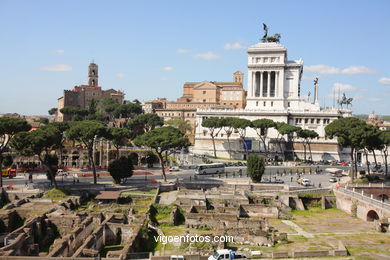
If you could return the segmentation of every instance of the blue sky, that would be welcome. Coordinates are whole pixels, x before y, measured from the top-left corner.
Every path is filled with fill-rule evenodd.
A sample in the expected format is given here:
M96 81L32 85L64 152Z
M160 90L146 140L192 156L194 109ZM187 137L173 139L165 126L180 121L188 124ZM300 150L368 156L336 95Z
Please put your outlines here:
M231 81L233 72L237 70L247 73L247 56L245 48L258 42L262 35L262 22L270 26L270 33L282 34L281 43L288 48L289 59L303 58L305 66L301 93L306 96L309 90L313 93L313 76L320 76L320 105L332 106L332 88L340 89L349 97L353 97L353 113L369 113L374 110L379 114L390 114L390 66L389 1L242 1L87 1L40 1L0 0L0 113L15 112L28 115L47 114L47 110L56 106L56 99L62 95L62 91L87 82L87 67L92 58L99 66L99 79L101 87L124 90L128 101L137 98L142 101L162 97L174 100L182 95L182 84L187 81Z

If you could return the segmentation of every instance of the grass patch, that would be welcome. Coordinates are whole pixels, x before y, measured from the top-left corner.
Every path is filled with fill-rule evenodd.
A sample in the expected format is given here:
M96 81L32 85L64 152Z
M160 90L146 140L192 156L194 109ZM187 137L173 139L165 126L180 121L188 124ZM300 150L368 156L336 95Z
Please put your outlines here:
M375 248L360 247L356 247L350 246L352 247L347 247L348 252L353 256L357 254L364 253L376 253L381 254L390 255L390 251L388 250L383 249L383 250Z
M63 188L58 188L60 189L53 188L45 193L44 198L57 199L62 199L67 197L70 193L71 192L67 189Z
M124 196L128 196L132 194L148 194L155 195L157 193L157 189L150 189L152 190L143 191L143 190L127 191L121 193L122 198Z
M335 208L325 209L325 210L319 207L311 207L313 208L309 208L306 210L294 210L290 212L292 215L308 217L312 217L317 214L320 214L325 212L329 213L334 212L339 212L340 210Z
M109 251L113 251L120 250L125 246L123 245L107 245L103 247L101 251L100 250L101 257L106 257L106 256Z
M176 235L182 235L184 232L185 225L173 226L175 225L169 224L161 224L159 227L165 235L169 236Z
M301 235L291 235L290 237L292 242L307 242L308 240L309 239Z
M335 194L333 193L335 192L331 191L327 193L299 193L297 196L300 198L321 198L323 196L330 196Z

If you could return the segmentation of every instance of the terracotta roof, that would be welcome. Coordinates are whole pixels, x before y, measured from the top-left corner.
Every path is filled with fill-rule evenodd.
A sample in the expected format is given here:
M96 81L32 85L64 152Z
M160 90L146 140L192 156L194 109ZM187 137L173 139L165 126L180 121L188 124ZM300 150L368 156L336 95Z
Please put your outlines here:
M95 199L100 200L117 200L120 196L121 192L119 191L100 191L100 192L95 198Z

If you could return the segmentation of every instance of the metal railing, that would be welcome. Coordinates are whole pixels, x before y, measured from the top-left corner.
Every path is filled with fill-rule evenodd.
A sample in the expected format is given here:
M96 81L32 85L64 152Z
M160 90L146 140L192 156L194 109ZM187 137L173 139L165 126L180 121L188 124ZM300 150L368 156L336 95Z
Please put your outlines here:
M382 200L375 199L373 196L368 196L363 192L363 193L355 192L354 190L350 190L345 188L338 188L337 191L350 195L350 196L363 201L380 208L382 209L389 210L390 212L390 205L389 203Z

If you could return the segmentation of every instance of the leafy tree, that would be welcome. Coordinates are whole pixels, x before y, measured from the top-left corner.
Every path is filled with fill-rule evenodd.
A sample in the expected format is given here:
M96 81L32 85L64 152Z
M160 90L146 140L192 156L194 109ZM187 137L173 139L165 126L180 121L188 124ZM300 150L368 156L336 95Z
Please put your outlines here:
M66 136L70 139L78 142L84 145L88 152L88 157L90 166L92 166L94 179L94 184L97 184L97 180L95 163L93 151L94 141L95 143L96 138L103 137L107 136L107 131L105 126L101 122L95 121L83 121L72 124L70 128L66 132Z
M268 129L275 127L276 125L274 121L270 119L260 119L252 121L252 128L254 128L255 129L257 134L263 143L264 148L265 150L266 155L268 151L266 143L266 138L268 133Z
M356 150L362 148L361 142L363 134L362 127L366 125L364 121L359 119L355 117L349 117L345 118L341 118L334 121L325 127L326 136L331 137L329 138L337 137L338 142L341 146L346 148L350 146L350 155L352 167L352 173L351 177L353 181L356 177L356 171L357 167L355 158L356 158L355 154Z
M3 158L3 154L8 148L8 144L17 133L25 131L30 131L31 127L24 119L7 117L1 117L0 120L0 174L2 171ZM0 176L0 188L3 186L2 175L1 173Z
M192 132L192 127L190 123L179 118L175 118L168 120L164 122L164 125L169 125L175 127L184 134L187 135Z
M230 136L231 136L234 130L232 122L235 119L232 117L221 118L221 124L222 128L224 131L227 137L228 144L228 148L229 158L232 159L231 152Z
M247 162L247 172L253 182L261 182L262 176L264 174L265 168L265 161L263 157L261 156L252 154L252 155L249 156Z
M65 136L66 131L70 128L70 124L67 122L53 122L49 124L48 127L52 127L56 129L60 134L61 138L57 139L58 142L55 144L54 148L58 150L59 152L59 163L62 167L63 157L64 142L66 141L66 134Z
M116 149L117 151L117 159L119 159L119 149L123 146L127 144L129 139L131 136L131 131L125 128L111 127L109 128L108 129L108 133L107 137L111 142Z
M163 153L171 149L186 147L190 145L189 139L182 134L178 129L171 126L167 126L165 127L157 128L143 134L134 139L134 143L139 146L147 146L153 149L156 153L160 161L162 169L162 175L165 182L166 180L165 167L163 157Z
M297 131L297 136L300 138L304 139L303 145L304 147L304 159L306 163L307 159L306 161L306 156L307 146L308 146L310 154L310 160L312 160L312 155L311 148L310 144L311 140L316 138L319 136L317 132L313 130L307 129L304 129Z
M374 150L376 149L380 150L381 149L383 145L381 141L379 136L380 134L379 128L376 126L366 124L358 128L358 132L360 137L361 135L360 141L358 144L359 149L363 149L364 154L366 159L367 171L368 175L370 172L369 163L368 159L368 155L370 151L373 151L374 156L375 160L375 164L377 162L376 159Z
M2 166L6 167L7 168L11 167L13 163L13 158L10 154L6 154L8 155L3 156Z
M131 118L142 113L142 105L130 102L129 103L123 104L118 105L113 112L114 117L117 118L127 118L125 119Z
M81 121L85 119L85 118L88 114L88 110L77 107L71 106L66 106L59 110L62 114L71 116L71 120L74 121Z
M380 138L380 131L378 127L377 126L369 125L368 124L368 129L367 133L370 133L367 137L366 139L365 148L373 154L374 158L375 165L378 166L375 150L381 150L383 146L383 143L381 139Z
M41 118L34 120L34 122L38 122L46 125L49 123L49 119L47 118Z
M132 102L136 104L141 105L142 104L138 99L134 99Z
M58 158L56 154L45 154L44 159L45 164L52 169L52 175L47 169L47 175L48 181L49 179L52 183L55 181L56 171L55 173L55 168L58 166L59 162ZM53 177L54 179L54 180L52 179Z
M245 141L246 133L246 129L247 127L251 127L251 121L243 118L235 118L231 120L232 128L233 126L234 131L238 133L242 142L248 159L248 150L247 145Z
M155 114L140 114L129 120L126 125L131 131L132 133L132 138L136 138L135 137L152 130L159 126L162 126L164 123L164 119Z
M101 111L105 113L107 117L107 121L112 121L114 120L114 116L113 113L117 108L117 107L121 105L113 99L109 98L102 98L104 99L100 99L97 106L98 106L99 111Z
M62 137L60 132L56 128L46 125L48 126L43 126L38 129L34 131L28 132L20 132L12 139L10 144L12 148L16 150L23 156L29 156L36 155L41 163L47 170L50 176L50 179L57 189L57 184L54 175L52 162L49 160L51 152L55 149L56 143L57 145Z
M89 102L88 112L88 116L89 120L93 120L95 119L95 115L97 111L97 101L95 99L91 99Z
M52 109L48 110L48 114L51 115L55 115L57 112L57 108L53 107L55 108L50 108Z
M388 155L388 150L390 146L390 130L383 130L381 131L380 132L379 137L383 145L382 147L382 151L384 156L385 164L385 169L386 177L388 174L388 163L387 159Z
M133 164L131 158L122 156L122 157L113 161L109 164L108 170L113 179L116 184L120 184L124 179L125 182L126 178L130 178L133 174Z
M288 141L293 138L294 133L296 133L301 130L301 128L296 126L293 126L283 122L277 122L276 124L276 128L278 131L278 136L277 138L280 150L280 152L284 155L285 155L285 151L282 148L281 143L283 136L287 135L287 141Z
M211 118L207 118L202 121L202 127L208 128L209 129L209 133L212 140L213 146L214 158L218 157L217 156L216 153L215 138L219 133L222 129L222 121L220 118L210 117Z

